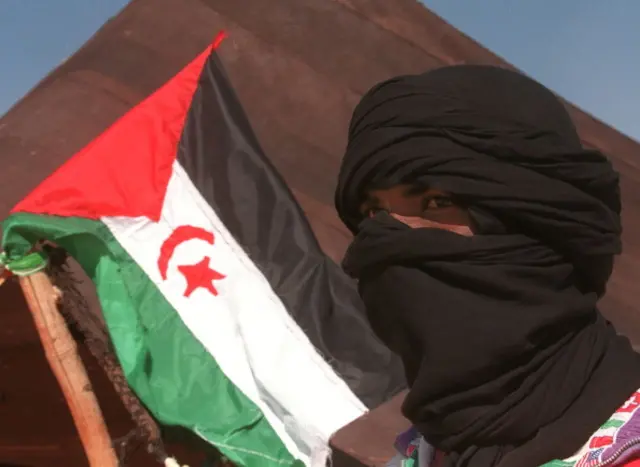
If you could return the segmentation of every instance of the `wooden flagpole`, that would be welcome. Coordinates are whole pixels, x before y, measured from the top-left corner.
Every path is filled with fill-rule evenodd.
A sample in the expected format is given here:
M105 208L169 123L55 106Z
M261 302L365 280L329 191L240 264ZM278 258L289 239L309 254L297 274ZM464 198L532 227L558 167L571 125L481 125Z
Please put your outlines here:
M70 410L91 467L118 467L119 463L116 455L101 411L84 366L78 354L76 342L71 335L64 319L58 309L59 292L53 286L49 278L44 271L40 271L20 278L20 284L33 318L49 364L62 390Z

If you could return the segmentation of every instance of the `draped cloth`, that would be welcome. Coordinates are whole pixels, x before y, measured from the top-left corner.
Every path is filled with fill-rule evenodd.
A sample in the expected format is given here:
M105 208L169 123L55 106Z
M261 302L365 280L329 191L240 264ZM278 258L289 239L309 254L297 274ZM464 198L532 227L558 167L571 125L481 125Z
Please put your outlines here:
M461 65L388 80L373 87L355 108L335 196L337 213L355 235L344 259L343 268L357 280L373 330L402 360L410 389L402 411L430 443L447 452L447 467L536 466L555 458L569 457L640 385L640 358L598 311L595 304L605 292L615 256L621 252L621 208L618 177L609 160L598 151L585 149L563 104L545 87L518 73L496 67ZM448 192L471 213L476 233L472 238L430 228L411 229L383 212L368 220L358 211L367 189L376 184L418 182Z

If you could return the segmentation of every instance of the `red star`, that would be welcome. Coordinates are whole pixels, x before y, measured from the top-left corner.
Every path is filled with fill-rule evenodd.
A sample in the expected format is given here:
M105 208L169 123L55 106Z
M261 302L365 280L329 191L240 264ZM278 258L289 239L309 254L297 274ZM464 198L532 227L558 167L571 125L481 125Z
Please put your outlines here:
M184 276L187 282L187 287L184 293L184 297L189 297L196 289L203 288L207 290L215 296L217 296L218 292L212 281L224 279L226 276L214 270L209 267L210 257L204 257L199 263L192 265L183 265L176 267Z

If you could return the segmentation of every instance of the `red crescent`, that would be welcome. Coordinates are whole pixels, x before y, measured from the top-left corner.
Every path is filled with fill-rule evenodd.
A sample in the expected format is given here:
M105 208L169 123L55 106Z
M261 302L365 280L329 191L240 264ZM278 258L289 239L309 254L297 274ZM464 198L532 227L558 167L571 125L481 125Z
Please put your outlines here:
M193 239L198 239L203 240L212 245L214 244L214 236L212 232L209 232L199 227L184 225L176 228L168 238L163 243L160 249L160 255L158 261L158 266L162 279L166 281L169 261L173 256L175 250L180 244Z

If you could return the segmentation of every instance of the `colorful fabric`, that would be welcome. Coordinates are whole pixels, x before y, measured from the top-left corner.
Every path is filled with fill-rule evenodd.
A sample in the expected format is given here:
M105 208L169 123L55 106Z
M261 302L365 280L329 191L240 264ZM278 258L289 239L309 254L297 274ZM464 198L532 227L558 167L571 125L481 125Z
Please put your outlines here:
M594 467L605 466L609 467L628 466L630 461L640 458L640 390L632 395L589 439L581 449L572 457L562 460L555 460L545 464L541 467Z
M164 425L183 426L218 448L235 465L247 467L292 466L325 466L329 451L329 436L367 411L365 403L378 404L401 387L397 363L367 328L353 283L322 253L301 209L261 151L215 53L218 40L187 67L63 165L15 207L3 224L3 262L16 270L38 240L49 240L66 249L81 265L96 286L107 327L128 383L157 419Z
M397 454L387 463L386 467L431 467L436 453L434 448L424 440L415 427L411 427L398 435L394 444Z
M554 460L539 467L640 467L640 390L638 390L594 433L580 450L572 457L561 460ZM418 467L418 461L420 457L420 451L426 452L423 458L428 457L431 462L425 466L432 467L438 467L437 453L434 448L425 442L415 427L411 428L398 435L394 444L397 454L387 465L387 467Z

